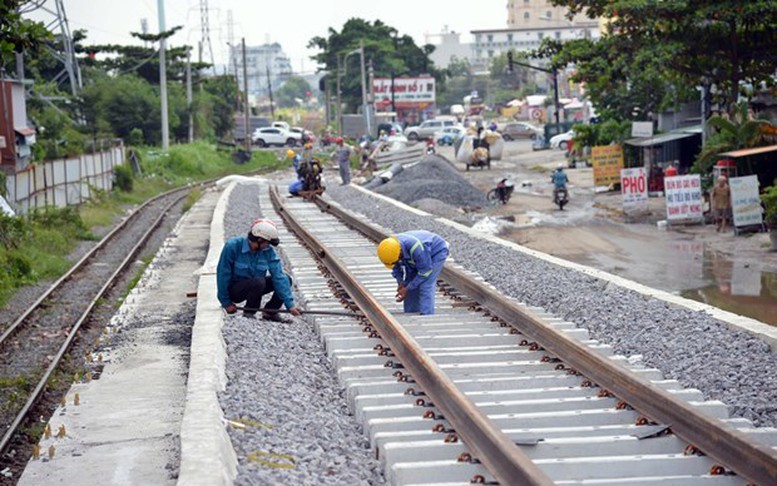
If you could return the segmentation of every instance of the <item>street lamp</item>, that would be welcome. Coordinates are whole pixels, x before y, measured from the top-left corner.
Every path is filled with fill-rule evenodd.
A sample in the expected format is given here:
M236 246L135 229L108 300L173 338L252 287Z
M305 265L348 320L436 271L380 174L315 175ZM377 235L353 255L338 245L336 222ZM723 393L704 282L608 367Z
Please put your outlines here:
M554 92L554 100L556 124L560 131L560 121L559 117L560 109L558 83L558 73L555 67L549 69L531 65L526 63L522 63L514 60L512 51L508 51L507 55L508 59L508 68L511 73L513 70L513 64L518 65L543 72L551 74L553 78Z
M341 78L347 73L347 61L348 57L354 54L360 54L361 81L362 97L363 115L365 119L365 125L368 134L371 134L371 126L366 90L366 78L363 41L360 41L360 47L351 51L346 53L342 61L342 70L341 67L340 57L338 55L337 86L338 112L339 133L342 137L342 117L340 95L341 97L340 82Z

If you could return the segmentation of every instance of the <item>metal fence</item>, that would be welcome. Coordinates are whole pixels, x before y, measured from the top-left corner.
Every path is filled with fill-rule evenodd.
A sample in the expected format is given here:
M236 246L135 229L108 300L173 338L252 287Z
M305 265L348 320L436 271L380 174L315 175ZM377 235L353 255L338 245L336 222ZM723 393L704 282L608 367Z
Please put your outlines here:
M7 175L6 187L7 191L7 200L17 213L26 213L37 208L49 206L62 207L79 204L87 201L95 190L111 191L113 184L113 173L115 167L126 162L123 144L104 151L60 160L37 162L16 173Z

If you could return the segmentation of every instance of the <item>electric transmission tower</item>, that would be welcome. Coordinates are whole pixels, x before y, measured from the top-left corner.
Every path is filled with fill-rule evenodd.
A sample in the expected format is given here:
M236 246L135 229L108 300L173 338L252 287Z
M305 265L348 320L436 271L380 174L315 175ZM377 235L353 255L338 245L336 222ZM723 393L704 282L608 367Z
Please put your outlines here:
M210 62L215 75L215 61L210 37L208 0L200 0L201 28L202 36L200 43L200 57L199 61L202 62L202 52L207 47L210 58Z
M76 95L82 87L81 73L75 54L72 37L69 26L63 0L31 0L19 6L19 11L22 15L37 11L43 12L46 19L42 21L47 29L54 34L62 45L50 47L52 55L63 64L62 70L49 82L59 88L67 79L72 94Z

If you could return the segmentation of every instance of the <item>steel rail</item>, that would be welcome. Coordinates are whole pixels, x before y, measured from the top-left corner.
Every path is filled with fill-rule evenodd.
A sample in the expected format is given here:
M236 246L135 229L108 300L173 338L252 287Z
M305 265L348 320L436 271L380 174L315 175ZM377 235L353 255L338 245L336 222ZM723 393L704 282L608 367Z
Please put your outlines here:
M437 407L443 412L445 419L453 425L457 433L491 474L502 484L550 485L554 482L510 440L455 384L422 349L398 321L359 283L353 278L342 261L327 252L326 246L304 228L286 209L278 193L277 186L273 186L270 192L275 209L297 236L301 238L335 277L349 295L379 332L382 339L387 342L391 349Z
M48 381L65 355L83 323L88 317L95 306L121 273L129 264L143 245L159 226L170 209L188 194L184 193L168 204L128 253L125 258L107 280L88 305L77 321L71 328L66 339L39 380L37 385L24 405L13 421L0 441L0 452L4 451L10 442L18 427L45 390ZM126 224L123 223L113 230L110 235L117 234L115 230L124 228ZM180 188L163 194L159 198L172 194L176 191L185 190ZM135 211L148 207L146 203ZM79 261L79 268L83 263L85 257ZM43 298L36 301L35 306L39 305ZM45 295L51 295L52 288ZM60 283L65 280L59 279L56 284ZM25 313L25 317L35 308ZM107 236L101 242L106 241ZM72 275L73 271L67 274Z
M49 287L42 295L29 306L27 310L12 323L0 336L0 347L4 343L35 310L44 301L64 282L84 266L87 261L103 248L121 231L146 208L155 202L175 192L189 189L184 187L173 189L148 200L143 204L134 210L122 221L107 234L63 275L53 283Z
M559 357L575 370L631 405L636 410L656 422L669 425L673 433L694 446L743 478L757 484L772 484L777 476L777 452L766 445L755 442L743 433L719 420L705 416L689 404L600 355L592 352L585 346L547 325L537 315L522 308L496 291L473 280L463 272L447 264L440 275L443 280L482 305L494 314ZM331 213L376 242L390 235L379 228L363 221L337 204L316 197L312 200L323 210Z

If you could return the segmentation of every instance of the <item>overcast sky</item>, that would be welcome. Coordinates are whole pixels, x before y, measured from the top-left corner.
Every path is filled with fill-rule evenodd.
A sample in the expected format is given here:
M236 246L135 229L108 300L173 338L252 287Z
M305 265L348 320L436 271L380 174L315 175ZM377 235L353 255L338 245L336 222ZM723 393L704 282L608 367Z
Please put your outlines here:
M237 45L244 36L248 45L257 45L277 41L292 61L292 67L297 72L311 72L317 67L308 58L319 51L306 49L309 40L316 36L328 37L329 27L339 31L349 18L359 18L369 21L379 20L405 34L411 35L418 46L425 43L424 34L438 34L446 27L451 31L462 33L462 42L470 41L470 30L506 28L507 12L505 0L487 0L474 3L461 3L448 0L394 0L383 2L359 0L323 1L311 0L287 1L269 0L208 0L210 37L216 63L221 65L227 54L228 31L227 26L228 11L232 11L234 40ZM111 43L136 44L141 43L129 35L130 31L141 32L141 19L146 19L149 33L159 32L157 0L65 0L64 3L71 30L84 29L88 30L88 43ZM188 44L195 47L202 36L200 9L201 0L164 0L166 29L180 25L183 29L171 40L174 45ZM54 9L54 0L45 2L49 8ZM204 60L209 61L207 53Z

